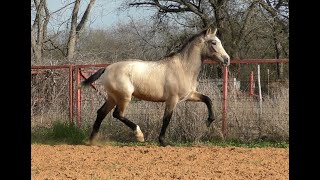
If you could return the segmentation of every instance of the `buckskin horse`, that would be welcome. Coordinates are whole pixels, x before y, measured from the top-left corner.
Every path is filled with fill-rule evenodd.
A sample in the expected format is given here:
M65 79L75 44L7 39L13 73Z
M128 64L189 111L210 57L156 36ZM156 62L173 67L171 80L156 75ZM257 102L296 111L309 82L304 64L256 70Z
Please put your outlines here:
M136 139L140 142L144 142L144 136L139 126L125 117L125 109L131 100L132 96L146 101L161 102L165 102L165 108L163 118L163 122L159 136L159 142L161 146L166 146L165 133L177 103L184 101L202 102L206 104L208 111L208 118L205 124L209 127L215 118L213 112L211 98L196 91L197 84L197 80L203 61L207 59L216 61L227 66L230 64L230 58L224 49L219 39L216 35L217 29L208 28L193 36L176 52L158 61L144 61L137 59L129 59L114 63L105 68L100 69L87 79L81 82L80 87L89 85L102 76L101 82L104 86L107 96L105 102L97 112L97 116L89 139L89 143L93 144L99 130L101 123L108 113L115 107L113 117L118 119L133 130Z

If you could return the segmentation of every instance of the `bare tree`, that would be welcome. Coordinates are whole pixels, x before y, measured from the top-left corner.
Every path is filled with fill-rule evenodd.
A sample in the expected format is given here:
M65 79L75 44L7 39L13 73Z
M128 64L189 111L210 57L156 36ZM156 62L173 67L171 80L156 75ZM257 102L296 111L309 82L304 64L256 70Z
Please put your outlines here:
M191 0L193 1L187 0L127 0L126 3L131 7L148 7L157 8L159 17L164 14L185 13L191 13L199 17L201 21L201 27L205 28L209 26L215 22L218 28L223 28L224 14L223 8L225 4L228 0L211 0L207 1L201 0ZM210 13L214 10L214 14ZM213 21L214 18L217 21Z
M85 11L78 23L79 9L81 0L77 0L69 3L57 10L53 12L49 12L46 0L32 0L32 11L34 14L34 18L32 19L31 32L31 48L34 61L39 64L43 62L43 56L45 51L48 52L53 50L57 50L61 53L63 57L67 57L68 59L72 59L75 54L75 49L80 32L82 31L88 19L91 10L95 0L90 0L87 6ZM64 9L68 7L73 4L74 4L73 10L71 16L67 21L71 20L70 24L70 29L67 37L68 41L64 43L59 42L59 36L61 39L61 31L54 34L48 34L48 24L51 16ZM63 24L69 24L66 22L61 22L60 26ZM68 29L68 27L65 28Z
M288 29L288 0L240 0L236 1L228 0L125 0L127 7L135 7L152 8L157 10L157 18L163 21L163 19L171 17L176 13L176 17L175 19L178 24L181 19L185 22L179 24L187 28L197 26L201 28L206 27L212 24L216 26L219 30L218 33L219 37L225 44L226 48L233 59L242 59L241 55L242 49L250 43L250 37L254 36L259 28L264 29L269 21L269 17L274 19L277 24L282 27L284 32L287 33ZM186 19L191 16L195 16L199 19L198 23L192 22ZM268 14L268 16L261 16L262 13ZM270 27L264 30L266 32Z
M255 30L257 25L254 25L252 19L255 18L256 12L256 7L257 2L255 1L250 1L245 3L241 2L244 4L245 8L239 8L239 2L235 3L236 2L230 2L229 7L226 14L227 17L228 27L229 30L225 30L230 32L230 49L231 49L229 53L232 58L237 59L241 59L241 45L243 42L248 36L250 34Z
M250 2L252 1L247 2L248 8L244 9L245 13L241 14L242 19L247 19L242 23L238 23L236 28L229 27L230 23L235 23L235 20L231 20L231 17L234 17L234 12L230 12L230 5L234 2L229 0L160 0L127 0L126 2L129 7L142 7L157 8L157 17L161 22L170 15L177 14L177 17L173 20L186 28L190 28L197 27L197 29L204 28L213 25L218 28L218 35L221 40L232 58L239 58L240 45L242 41L246 35L247 31L247 27L250 23L249 19L252 17L252 11L255 7L256 1ZM179 36L179 35L172 38L171 42L179 42L179 37L185 37L183 33ZM216 70L218 77L222 77L222 70L218 65ZM188 19L186 19L191 16L195 16L199 21L197 22L193 22ZM179 23L182 18L183 23ZM183 14L188 14L184 17ZM171 44L170 42L165 44Z
M260 6L267 11L277 24L281 26L283 31L286 33L288 33L289 29L288 22L289 24L289 0L256 0L258 1Z
M90 1L79 23L77 23L78 18L78 14L81 0L76 0L74 6L72 13L71 23L71 27L69 37L67 48L68 48L67 53L67 57L68 59L72 59L74 57L75 53L75 49L76 43L79 38L79 35L87 21L91 10L95 0L90 0Z
M81 0L68 0L63 7L53 12L49 12L46 7L46 0L32 0L33 15L32 34L32 49L33 57L40 63L42 56L49 57L74 59L75 55L100 59L108 59L115 60L132 56L142 59L156 59L173 51L178 48L189 35L194 33L205 27L213 25L218 28L218 35L232 59L255 58L288 58L288 1L284 0L239 0L235 1L231 0L126 0L123 4L127 8L147 8L155 10L155 12L147 23L143 21L140 22L133 17L129 23L123 23L119 26L114 26L112 30L104 29L99 32L89 29L83 28L87 25L88 17L96 0L86 1L85 13L81 12ZM50 17L50 24L55 21L62 24L62 28L55 32L50 31L47 33L47 25ZM65 10L60 11L66 7L70 9L67 19L61 19L62 15ZM281 64L279 64L279 78L281 75Z
M45 39L47 36L47 26L50 18L50 14L48 10L46 0L34 0L32 6L36 12L35 17L35 18L31 27L31 47L34 58L37 63L41 63L42 59L43 51L44 47Z
M288 55L287 50L284 49L283 42L285 42L281 36L284 36L284 38L288 38L289 37L288 33L289 8L288 6L289 0L259 0L259 5L265 10L266 10L268 15L267 18L271 19L272 33L273 45L274 43L275 58L279 59L281 57L282 51L287 57ZM277 63L277 79L282 79L283 77L283 63Z

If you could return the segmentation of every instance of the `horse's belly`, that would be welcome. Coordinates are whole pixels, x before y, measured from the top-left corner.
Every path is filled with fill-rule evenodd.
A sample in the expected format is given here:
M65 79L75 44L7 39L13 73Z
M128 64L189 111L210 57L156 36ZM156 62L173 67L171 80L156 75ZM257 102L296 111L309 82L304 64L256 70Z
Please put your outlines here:
M163 87L159 87L156 85L141 84L139 85L134 86L134 90L133 95L134 96L142 100L150 101L161 102L165 101L165 97L163 91Z

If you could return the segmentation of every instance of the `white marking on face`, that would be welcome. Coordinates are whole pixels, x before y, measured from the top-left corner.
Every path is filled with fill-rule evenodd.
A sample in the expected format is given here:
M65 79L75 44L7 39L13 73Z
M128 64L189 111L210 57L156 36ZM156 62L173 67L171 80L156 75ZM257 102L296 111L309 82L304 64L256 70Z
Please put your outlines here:
M222 45L222 44L219 38L215 36L213 39L216 43L216 45L217 49L222 56L229 56L226 52Z
M226 52L222 44L220 39L216 36L214 34L210 34L208 35L207 35L205 40L210 43L212 42L213 43L208 45L212 47L213 47L215 52L214 51L215 56L219 59L219 62L223 62L221 63L228 65L230 64L230 58L228 54Z
M221 43L221 42L216 36L212 39L214 40L218 43L222 44Z

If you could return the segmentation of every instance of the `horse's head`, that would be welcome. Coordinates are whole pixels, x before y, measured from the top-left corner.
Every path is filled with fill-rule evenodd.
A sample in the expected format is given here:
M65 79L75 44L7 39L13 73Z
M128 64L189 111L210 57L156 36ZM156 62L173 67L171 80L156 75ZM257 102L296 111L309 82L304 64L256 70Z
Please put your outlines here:
M208 59L216 61L228 66L230 63L230 58L229 56L224 49L219 39L216 35L217 29L211 30L211 28L208 28L205 32L203 38L203 47L201 53L201 54L202 59Z

